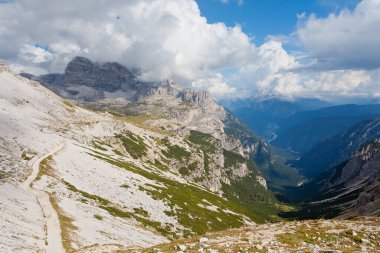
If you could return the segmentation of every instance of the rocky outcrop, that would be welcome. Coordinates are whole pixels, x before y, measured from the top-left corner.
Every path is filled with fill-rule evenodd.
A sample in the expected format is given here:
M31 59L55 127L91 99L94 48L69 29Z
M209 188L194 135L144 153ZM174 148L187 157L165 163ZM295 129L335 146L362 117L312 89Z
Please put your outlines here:
M187 88L182 91L179 95L180 98L185 102L192 103L205 108L210 108L210 106L214 106L212 107L218 106L213 98L211 94L206 91L195 91Z
M180 89L174 81L170 79L169 79L165 81L164 80L161 84L154 86L150 87L147 91L143 90L140 91L140 96L139 100L144 100L144 98L149 97L161 97L165 96L178 97L179 93L180 93Z
M261 176L256 176L256 179L260 185L261 185L266 189L268 189L266 179Z

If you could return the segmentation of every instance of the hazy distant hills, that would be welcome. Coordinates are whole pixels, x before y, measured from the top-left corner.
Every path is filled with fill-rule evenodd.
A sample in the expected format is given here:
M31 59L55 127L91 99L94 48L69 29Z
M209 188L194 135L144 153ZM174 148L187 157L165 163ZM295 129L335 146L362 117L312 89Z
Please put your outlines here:
M288 101L277 98L270 98L268 99L251 99L227 101L222 101L222 103L235 113L245 124L268 140L274 145L283 148L301 153L305 153L310 150L313 146L324 139L332 136L346 130L353 125L359 122L380 116L380 104L374 104L362 105L350 104L334 106L327 102L316 99L297 99L293 101Z
M248 100L233 101L225 104L231 107L240 118L244 122L252 128L268 138L272 138L270 141L272 145L288 150L299 152L299 160L289 161L292 167L296 168L305 176L311 178L315 178L322 172L350 158L360 146L375 138L380 138L380 132L379 120L380 114L380 104L372 104L360 105L350 104L335 106L331 106L327 103L322 101L305 99L292 101L285 101L271 97L270 99L258 101ZM282 156L285 155L281 151L277 155ZM309 111L304 109L309 107ZM285 160L290 158L283 157Z
M290 200L299 205L300 210L283 215L290 217L298 218L345 217L352 217L358 215L379 215L380 205L380 143L375 139L380 138L380 104L366 104L362 105L348 104L335 106L318 100L306 100L285 101L275 98L257 101L251 100L237 100L224 104L230 108L250 127L270 140L271 144L280 148L298 152L300 156L298 160L290 161L291 165L310 180L307 184L293 188L288 188L282 196L288 201ZM284 152L279 151L277 155L282 156Z
M305 154L297 161L295 161L293 165L301 170L303 174L309 177L314 177L323 171L344 161L352 156L360 146L376 138L380 138L380 117L375 119L361 122L338 134L322 141L313 147L310 151Z
M292 101L285 100L280 98L253 98L249 99L225 100L220 102L231 110L246 124L252 129L269 140L273 137L273 133L285 123L289 117L298 112L308 110L313 110L332 105L330 103L316 99L299 99Z
M298 152L302 154L308 152L314 145L323 140L348 129L348 128L357 123L366 120L375 118L380 116L380 104L366 105L360 105L348 104L338 106L323 108L318 110L297 112L283 121L277 133L278 137L272 142L272 144Z

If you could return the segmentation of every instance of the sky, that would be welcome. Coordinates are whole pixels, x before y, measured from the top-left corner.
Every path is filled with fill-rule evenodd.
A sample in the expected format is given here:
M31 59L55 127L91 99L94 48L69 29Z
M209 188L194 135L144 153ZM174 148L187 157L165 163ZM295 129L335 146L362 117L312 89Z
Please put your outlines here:
M261 44L266 41L268 36L287 36L296 30L297 27L298 15L303 14L309 15L314 14L320 17L325 17L331 13L338 12L345 8L352 10L361 0L288 0L284 1L278 0L247 0L243 1L235 0L197 0L202 15L204 15L210 23L222 22L229 26L233 26L239 24L244 32L254 39L254 43Z
M180 0L83 0L79 2L74 0L59 1L37 0L0 0L0 59L8 63L14 71L38 74L62 72L69 61L76 56L83 56L97 62L116 61L141 71L140 79L147 81L156 81L172 78L182 86L208 90L217 98L241 98L271 96L278 96L288 99L311 97L327 100L353 101L380 98L380 0Z

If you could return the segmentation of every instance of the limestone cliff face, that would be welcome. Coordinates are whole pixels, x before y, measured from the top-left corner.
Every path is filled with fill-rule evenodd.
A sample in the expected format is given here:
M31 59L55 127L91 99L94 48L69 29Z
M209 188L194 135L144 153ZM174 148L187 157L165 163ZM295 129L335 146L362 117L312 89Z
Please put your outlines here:
M179 88L174 81L169 79L169 80L164 81L158 85L149 87L148 91L141 90L139 100L143 100L147 97L167 97L165 96L177 97L180 92Z
M185 102L192 103L205 109L208 110L212 111L221 107L220 105L216 103L214 99L210 93L206 91L195 91L188 88L183 90L182 91L179 95L180 98Z

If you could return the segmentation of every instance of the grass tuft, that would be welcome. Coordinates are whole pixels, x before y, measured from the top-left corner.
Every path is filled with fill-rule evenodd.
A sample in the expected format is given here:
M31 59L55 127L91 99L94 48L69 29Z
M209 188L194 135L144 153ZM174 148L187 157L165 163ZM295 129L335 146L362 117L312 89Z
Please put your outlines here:
M131 132L127 131L122 134L119 134L115 136L121 140L124 147L131 156L135 159L142 158L140 157L146 156L147 148L146 144L145 144L143 139L141 137L134 134Z

